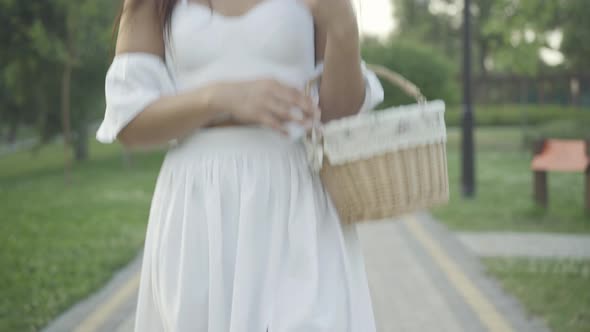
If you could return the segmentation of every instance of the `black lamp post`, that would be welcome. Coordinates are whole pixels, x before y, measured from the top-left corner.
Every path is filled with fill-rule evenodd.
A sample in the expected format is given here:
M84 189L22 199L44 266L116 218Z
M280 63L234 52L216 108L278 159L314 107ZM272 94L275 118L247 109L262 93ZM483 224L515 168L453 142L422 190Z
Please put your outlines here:
M472 93L471 48L471 11L470 13L471 0L464 0L463 40L463 110L462 133L462 192L464 197L471 198L475 196L475 183L474 179L475 175L474 164L474 148L473 125L474 121L472 99Z

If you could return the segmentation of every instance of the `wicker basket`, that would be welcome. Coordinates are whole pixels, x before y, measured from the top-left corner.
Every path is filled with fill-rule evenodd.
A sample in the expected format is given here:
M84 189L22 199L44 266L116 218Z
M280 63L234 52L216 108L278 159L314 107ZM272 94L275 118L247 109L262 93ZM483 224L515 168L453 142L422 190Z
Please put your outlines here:
M449 192L446 149L446 129L444 121L445 104L441 101L427 102L416 87L399 75L384 67L371 65L370 69L383 78L398 86L407 93L416 98L417 104L360 114L329 122L321 127L317 125L306 142L312 167L319 172L322 182L338 212L342 222L346 224L394 217L428 208L449 201Z

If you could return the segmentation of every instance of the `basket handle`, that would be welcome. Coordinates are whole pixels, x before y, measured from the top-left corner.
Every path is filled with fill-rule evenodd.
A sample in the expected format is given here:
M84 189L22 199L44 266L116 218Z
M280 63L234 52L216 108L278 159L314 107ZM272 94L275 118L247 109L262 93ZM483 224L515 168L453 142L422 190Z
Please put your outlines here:
M371 64L367 64L367 68L372 71L378 76L401 89L405 93L409 96L415 98L418 103L424 103L426 99L417 86L413 83L398 73L386 67L381 65Z
M384 66L373 64L367 64L367 69L371 70L378 76L396 86L408 95L416 99L417 102L424 107L426 100L418 87L398 73L389 69ZM314 117L309 139L309 144L307 149L308 161L313 171L318 172L320 171L323 165L324 154L323 147L323 136L320 116L319 114L315 117ZM317 75L317 76L308 81L305 87L305 94L310 97L311 94L311 87L319 81L322 75Z
M399 88L406 94L414 98L420 104L426 103L426 99L417 86L413 83L398 73L384 66L375 64L366 64L367 68L372 71L378 76ZM312 79L308 81L305 87L305 94L309 96L311 93L311 87L321 79L321 75L318 75Z

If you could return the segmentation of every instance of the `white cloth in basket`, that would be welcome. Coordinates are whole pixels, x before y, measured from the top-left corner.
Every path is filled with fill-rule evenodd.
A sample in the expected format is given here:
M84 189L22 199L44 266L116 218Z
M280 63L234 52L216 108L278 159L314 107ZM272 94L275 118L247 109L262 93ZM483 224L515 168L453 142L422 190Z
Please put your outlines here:
M331 164L338 165L343 163L365 159L381 154L424 145L445 142L447 137L444 115L445 111L445 103L441 100L435 100L420 104L398 106L354 117L349 117L330 122L323 127L323 154L329 159Z

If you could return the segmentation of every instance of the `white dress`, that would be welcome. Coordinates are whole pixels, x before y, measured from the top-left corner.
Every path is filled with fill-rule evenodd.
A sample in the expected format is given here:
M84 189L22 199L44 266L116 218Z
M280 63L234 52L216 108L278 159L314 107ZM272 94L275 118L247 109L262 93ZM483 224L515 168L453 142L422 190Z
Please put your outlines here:
M355 227L343 227L317 176L310 171L301 140L287 138L269 129L255 126L200 128L187 138L171 142L158 176L151 205L143 258L135 328L137 332L169 331L174 332L375 332L375 325L366 275ZM113 143L118 132L149 104L163 95L175 94L214 81L272 77L299 88L321 67L314 64L313 19L308 8L297 0L265 0L243 16L227 17L196 4L180 1L173 13L165 61L146 53L129 53L116 56L106 76L106 109L104 119L96 135L100 142ZM383 99L381 87L373 75L363 64L366 86L366 97L363 110L371 108Z

